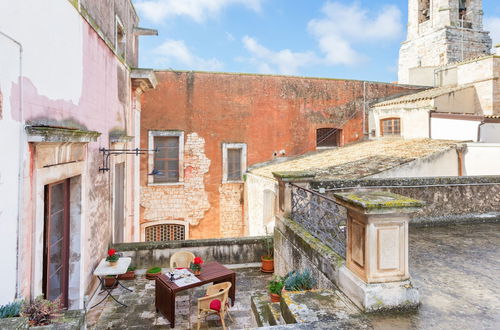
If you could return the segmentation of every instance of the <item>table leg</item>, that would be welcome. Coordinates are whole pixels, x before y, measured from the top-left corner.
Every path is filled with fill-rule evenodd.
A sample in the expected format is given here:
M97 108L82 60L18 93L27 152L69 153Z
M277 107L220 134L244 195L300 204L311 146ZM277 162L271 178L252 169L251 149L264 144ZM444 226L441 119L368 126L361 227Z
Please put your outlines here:
M170 323L170 327L173 328L175 327L175 311L176 297L175 293L169 290L167 290L168 294L167 295L168 306L167 307L167 313L169 314L167 318L169 319Z
M103 299L93 306L89 308L91 309L97 306L106 300L108 296L110 297L116 302L121 305L125 307L129 307L119 301L112 295L112 291L117 285L114 286L110 288L106 288L104 280L104 277L97 276L100 282L101 286L104 290L100 292L106 291L106 295ZM121 285L123 287L117 279L116 278L117 283ZM129 289L124 287L126 289L131 292L133 291Z
M120 281L119 282L118 277L116 280L118 285L127 290L130 292L132 292L134 291L122 285Z
M235 301L236 285L236 275L234 272L231 276L230 281L232 285L229 291L229 295L231 299L231 306L234 306Z

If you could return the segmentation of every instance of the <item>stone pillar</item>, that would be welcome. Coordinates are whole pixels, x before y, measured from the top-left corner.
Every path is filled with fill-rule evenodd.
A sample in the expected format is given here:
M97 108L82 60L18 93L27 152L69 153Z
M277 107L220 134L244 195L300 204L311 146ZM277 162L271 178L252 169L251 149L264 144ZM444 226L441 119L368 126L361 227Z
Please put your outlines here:
M366 312L382 310L413 308L417 307L419 303L419 297L417 289L412 286L408 266L408 227L409 219L408 214L416 211L423 206L424 202L388 192L374 191L362 191L349 193L338 193L334 195L337 202L348 209L346 263L340 270L339 284L342 291L355 303Z

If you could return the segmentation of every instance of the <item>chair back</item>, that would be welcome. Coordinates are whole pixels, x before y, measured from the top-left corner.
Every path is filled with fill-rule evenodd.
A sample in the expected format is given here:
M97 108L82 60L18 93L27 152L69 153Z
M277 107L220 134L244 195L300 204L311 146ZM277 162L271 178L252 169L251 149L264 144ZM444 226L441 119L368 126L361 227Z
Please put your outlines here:
M194 261L195 256L194 254L188 251L178 251L171 256L170 261L170 267L171 269L183 267L187 268L191 265L189 264Z
M217 284L208 286L206 292L206 296L202 297L203 298L198 299L199 305L198 303L199 309L209 309L209 305L211 301L217 299L221 301L222 310L223 314L228 301L229 290L231 287L231 282L224 282Z

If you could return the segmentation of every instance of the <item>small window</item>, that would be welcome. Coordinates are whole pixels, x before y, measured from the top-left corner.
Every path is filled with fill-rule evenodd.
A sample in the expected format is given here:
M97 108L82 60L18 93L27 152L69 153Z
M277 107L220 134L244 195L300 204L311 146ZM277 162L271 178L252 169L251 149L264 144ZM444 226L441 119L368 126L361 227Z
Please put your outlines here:
M116 31L115 38L115 46L117 54L122 57L125 58L126 38L125 30L122 23L118 16L116 16L116 28L115 33Z
M246 169L246 144L223 144L223 182L241 182L243 173Z
M340 142L341 138L342 130L337 128L320 128L316 130L316 146L319 147L335 147L340 146Z
M164 241L185 240L185 225L173 224L161 224L149 226L145 228L145 241L147 242Z
M419 23L422 23L429 20L430 18L430 9L431 11L430 4L430 0L418 0L419 2Z
M178 183L183 181L183 147L184 141L183 136L183 132L177 131L149 131L149 143L150 149L158 150L155 152L151 152L149 160L149 171L151 174L148 179L148 184L165 184Z
M381 135L384 136L400 136L401 134L400 118L388 118L386 119L382 119L381 122Z

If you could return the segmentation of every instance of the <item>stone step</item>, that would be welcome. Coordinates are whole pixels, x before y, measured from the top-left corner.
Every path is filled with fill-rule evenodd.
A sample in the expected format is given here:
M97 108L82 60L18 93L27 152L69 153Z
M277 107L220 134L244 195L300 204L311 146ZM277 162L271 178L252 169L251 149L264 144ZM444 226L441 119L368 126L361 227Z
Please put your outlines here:
M251 305L253 314L255 318L256 322L259 327L265 327L278 325L277 324L274 314L271 310L270 305L270 301L269 297L267 293L260 293L262 294L255 295L251 297Z

